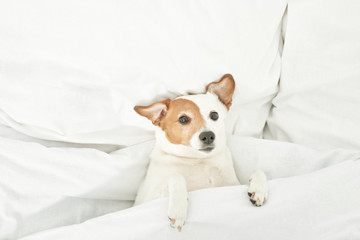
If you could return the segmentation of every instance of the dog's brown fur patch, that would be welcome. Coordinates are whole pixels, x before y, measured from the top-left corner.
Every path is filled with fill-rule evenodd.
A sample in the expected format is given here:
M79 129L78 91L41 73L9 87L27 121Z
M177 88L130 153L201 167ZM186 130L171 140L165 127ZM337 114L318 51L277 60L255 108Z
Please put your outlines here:
M172 101L170 103L165 116L161 119L159 125L165 133L165 134L170 143L177 144L188 145L190 142L193 135L204 127L206 123L201 114L198 106L193 102L189 100L180 98ZM178 120L180 117L185 115L190 119L189 123L182 125Z

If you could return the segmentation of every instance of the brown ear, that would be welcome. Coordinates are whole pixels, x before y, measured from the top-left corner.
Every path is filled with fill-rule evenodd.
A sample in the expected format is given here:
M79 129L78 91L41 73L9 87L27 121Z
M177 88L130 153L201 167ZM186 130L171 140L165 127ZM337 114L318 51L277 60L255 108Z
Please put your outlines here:
M167 111L170 101L169 99L165 99L167 100L160 101L152 104L148 106L135 106L134 109L137 113L143 116L149 118L147 119L151 120L154 125L158 126L160 125L160 121L165 115Z
M230 74L225 74L221 79L221 80L217 82L213 82L207 85L206 90L208 92L216 94L221 102L229 109L232 103L232 97L234 92L235 86L235 82L232 75Z

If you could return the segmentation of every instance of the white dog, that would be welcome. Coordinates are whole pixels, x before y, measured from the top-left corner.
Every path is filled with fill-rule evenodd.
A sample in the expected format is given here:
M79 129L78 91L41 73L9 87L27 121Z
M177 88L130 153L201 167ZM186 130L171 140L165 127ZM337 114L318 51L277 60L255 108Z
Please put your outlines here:
M179 97L173 100L166 99L145 107L139 105L134 108L137 113L148 118L156 127L156 144L150 156L151 160L145 179L139 190L135 201L136 205L161 197L169 197L168 215L171 225L181 231L187 215L188 192L204 188L236 185L240 185L234 170L231 153L226 145L225 128L224 120L232 103L232 97L236 83L230 74L226 74L220 81L211 83L206 88L206 93ZM263 205L267 198L268 188L265 174L258 170L253 172L249 179L249 188L248 192L251 202L257 206Z

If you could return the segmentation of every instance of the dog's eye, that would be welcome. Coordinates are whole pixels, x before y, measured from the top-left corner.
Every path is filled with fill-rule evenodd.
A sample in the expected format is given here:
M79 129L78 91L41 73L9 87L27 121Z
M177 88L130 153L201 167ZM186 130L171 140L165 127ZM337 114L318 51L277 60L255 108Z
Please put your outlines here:
M211 112L210 114L210 118L215 121L217 120L219 116L217 112Z
M181 116L178 120L180 123L184 125L190 122L190 119L186 116Z

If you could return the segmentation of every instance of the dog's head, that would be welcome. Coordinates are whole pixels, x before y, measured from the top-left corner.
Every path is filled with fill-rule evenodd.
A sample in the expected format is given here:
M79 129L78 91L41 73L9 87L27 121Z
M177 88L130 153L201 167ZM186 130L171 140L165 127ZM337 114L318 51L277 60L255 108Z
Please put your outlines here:
M222 150L226 144L224 120L232 103L232 97L235 87L235 82L233 78L230 74L225 74L220 81L208 84L206 88L206 93L179 97L173 100L168 99L154 103L149 106L137 106L134 108L137 113L151 120L154 125L158 127L156 134L157 143L163 151L179 156L188 157L203 158L214 154Z

